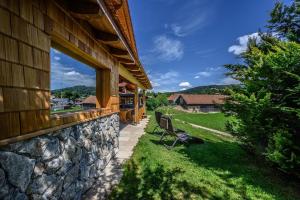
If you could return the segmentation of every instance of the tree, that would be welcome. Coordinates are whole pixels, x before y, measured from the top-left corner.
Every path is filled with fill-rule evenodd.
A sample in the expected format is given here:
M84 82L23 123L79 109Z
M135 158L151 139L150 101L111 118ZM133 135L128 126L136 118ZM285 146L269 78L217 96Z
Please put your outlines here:
M228 130L235 135L250 149L256 153L260 154L284 171L296 174L300 177L300 113L300 45L294 42L282 41L266 34L260 34L261 39L259 42L254 38L249 41L247 51L241 55L245 64L235 65L224 65L230 71L228 74L242 83L242 87L237 90L231 89L227 91L230 97L226 103L224 109L225 113L234 116L227 124Z
M276 3L274 8L271 13L271 19L269 20L269 24L267 27L272 31L279 34L281 36L290 40L290 41L294 41L300 43L300 0L295 0L292 4L291 6L284 5L283 3Z

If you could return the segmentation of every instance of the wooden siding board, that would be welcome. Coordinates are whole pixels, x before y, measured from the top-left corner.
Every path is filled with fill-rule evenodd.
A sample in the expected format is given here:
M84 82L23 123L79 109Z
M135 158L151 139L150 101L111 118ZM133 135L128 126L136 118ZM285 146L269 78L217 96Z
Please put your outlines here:
M12 75L11 64L7 62L4 61L0 61L0 85L5 86L11 86L12 84Z
M3 112L4 110L3 97L2 87L1 89L0 87L0 112Z
M20 122L19 113L15 112L17 113L0 113L0 131L1 129L0 135L0 139L4 139L14 137L20 135Z
M29 88L36 88L36 89L40 88L39 82L38 73L36 69L33 69L28 67L24 67L25 84L26 87Z
M19 44L19 51L20 63L24 65L31 66L32 68L33 64L33 52L32 47L21 42Z
M33 23L33 11L32 0L21 0L20 3L20 16L27 21L31 23Z
M33 17L34 25L38 27L39 29L44 30L44 17L43 13L39 10L40 9L34 6L33 9Z
M29 107L29 101L28 94L28 90L24 89L14 88L3 88L3 93L4 111L7 112L16 111L27 110Z
M11 15L11 21L12 37L13 37L22 41L25 42L29 43L28 27L29 27L28 23L26 21L15 15Z
M16 87L23 87L25 86L24 75L24 71L23 66L15 64L12 64L12 80L13 84L12 85Z
M0 20L1 18L0 32L4 33L8 35L11 35L10 17L10 13L6 10L4 10L4 9L0 7Z
M19 62L18 45L17 40L12 39L7 37L3 37L4 43L5 59L8 61L17 62L15 63Z

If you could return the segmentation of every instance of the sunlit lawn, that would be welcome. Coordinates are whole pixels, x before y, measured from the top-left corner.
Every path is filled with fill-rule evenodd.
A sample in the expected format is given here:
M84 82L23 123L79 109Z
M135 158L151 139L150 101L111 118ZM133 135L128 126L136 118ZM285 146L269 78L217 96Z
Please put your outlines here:
M263 162L256 159L242 150L237 142L233 139L220 137L203 130L194 128L189 125L178 122L176 123L177 127L185 130L191 134L200 137L205 140L205 144L192 145L188 146L178 145L172 150L167 150L159 141L159 132L153 133L154 125L154 117L152 116L147 128L147 133L142 136L134 151L133 157L124 165L124 175L120 183L110 196L111 199L218 199L295 199L300 199L299 183L284 176L277 171L269 167Z
M65 113L68 112L74 112L83 110L81 106L76 106L72 107L73 108L63 110L51 111L51 114Z
M214 129L222 131L226 131L225 126L225 124L227 117L225 117L223 113L189 113L176 110L172 108L171 108L166 107L161 109L163 113L167 113L172 115L173 117L174 118L191 123L198 125L203 126Z

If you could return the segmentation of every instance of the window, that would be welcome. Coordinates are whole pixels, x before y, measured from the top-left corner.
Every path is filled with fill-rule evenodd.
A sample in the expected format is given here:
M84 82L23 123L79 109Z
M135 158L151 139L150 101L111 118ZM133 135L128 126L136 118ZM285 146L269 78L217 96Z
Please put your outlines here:
M59 113L74 112L89 109L96 108L96 87L96 70L93 68L71 57L56 49L51 48L50 54L51 58L51 114Z

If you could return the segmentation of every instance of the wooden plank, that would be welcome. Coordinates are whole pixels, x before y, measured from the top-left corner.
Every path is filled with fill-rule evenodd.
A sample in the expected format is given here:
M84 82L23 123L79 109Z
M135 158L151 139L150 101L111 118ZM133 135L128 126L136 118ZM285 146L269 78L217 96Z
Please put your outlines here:
M40 30L38 30L38 46L36 46L47 52L50 52L51 42L51 40L49 36L42 31Z
M29 25L26 21L18 16L14 15L11 15L11 22L12 36L15 38L27 43L30 43L31 40L29 40L29 30L28 32Z
M88 15L97 15L97 14L101 15L103 13L100 10L100 5L99 7L98 3L91 2L85 1L76 1L76 3L72 2L74 1L69 1L69 8L71 12L79 14Z
M139 100L138 87L136 87L134 91L134 114L135 112L134 117L134 123L137 123L135 124L139 123L138 115L139 111L138 100Z
M11 64L7 62L3 61L0 61L0 85L5 86L12 86L12 75Z
M0 3L0 5L8 9L12 12L16 14L17 15L19 15L19 0L1 0Z
M25 110L29 109L29 103L28 90L24 89L14 88L3 88L3 94L4 110L5 112L18 111Z
M23 66L15 64L12 64L12 82L13 84L11 85L18 87L23 87L25 86L24 75L24 71Z
M5 51L4 41L4 37L1 33L0 35L0 59L5 59L6 58Z
M24 65L31 66L32 68L33 64L33 52L32 47L21 42L19 42L19 53L20 63Z
M48 52L42 52L42 56L41 54L42 58L42 69L49 72L50 70L50 56Z
M103 42L116 42L120 41L119 37L117 35L101 31L97 30L96 32L95 30L95 38L100 41Z
M40 71L40 78L41 76L40 81L40 85L41 83L40 88L42 89L49 90L50 88L50 73L48 72Z
M128 55L128 52L126 50L110 47L109 46L109 51L112 55L121 56Z
M35 47L39 47L38 33L38 29L34 26L30 24L27 25L28 42L28 43L34 46Z
M33 17L34 25L38 27L40 30L44 30L45 25L44 24L44 16L42 12L36 7L34 5L33 10Z
M36 111L37 127L38 130L45 129L50 127L50 110L39 110L37 111Z
M18 48L18 44L16 40L6 37L3 37L4 43L5 59L9 61L15 62L19 62Z
M33 48L33 66L38 69L43 69L43 65L42 58L43 60L42 55L42 51L36 48Z
M3 94L1 86L0 89L0 112L3 112L4 110L3 98Z
M18 112L15 112L11 113L0 113L0 139L5 139L13 137L21 135L20 134L20 123L19 114Z
M134 61L133 61L129 59L121 58L117 57L116 59L120 62L126 64L134 64Z
M25 84L26 87L29 88L36 88L36 89L40 88L38 76L37 78L38 71L37 73L38 70L27 67L24 67Z
M31 132L32 132L38 129L37 121L36 116L36 112L34 111L25 111L20 113L20 118L21 130L21 134L25 134Z
M0 6L0 20L1 18L0 32L4 33L8 35L11 35L10 17L10 13L2 8Z
M27 21L31 23L33 23L33 13L32 0L21 0L20 3L20 16Z

